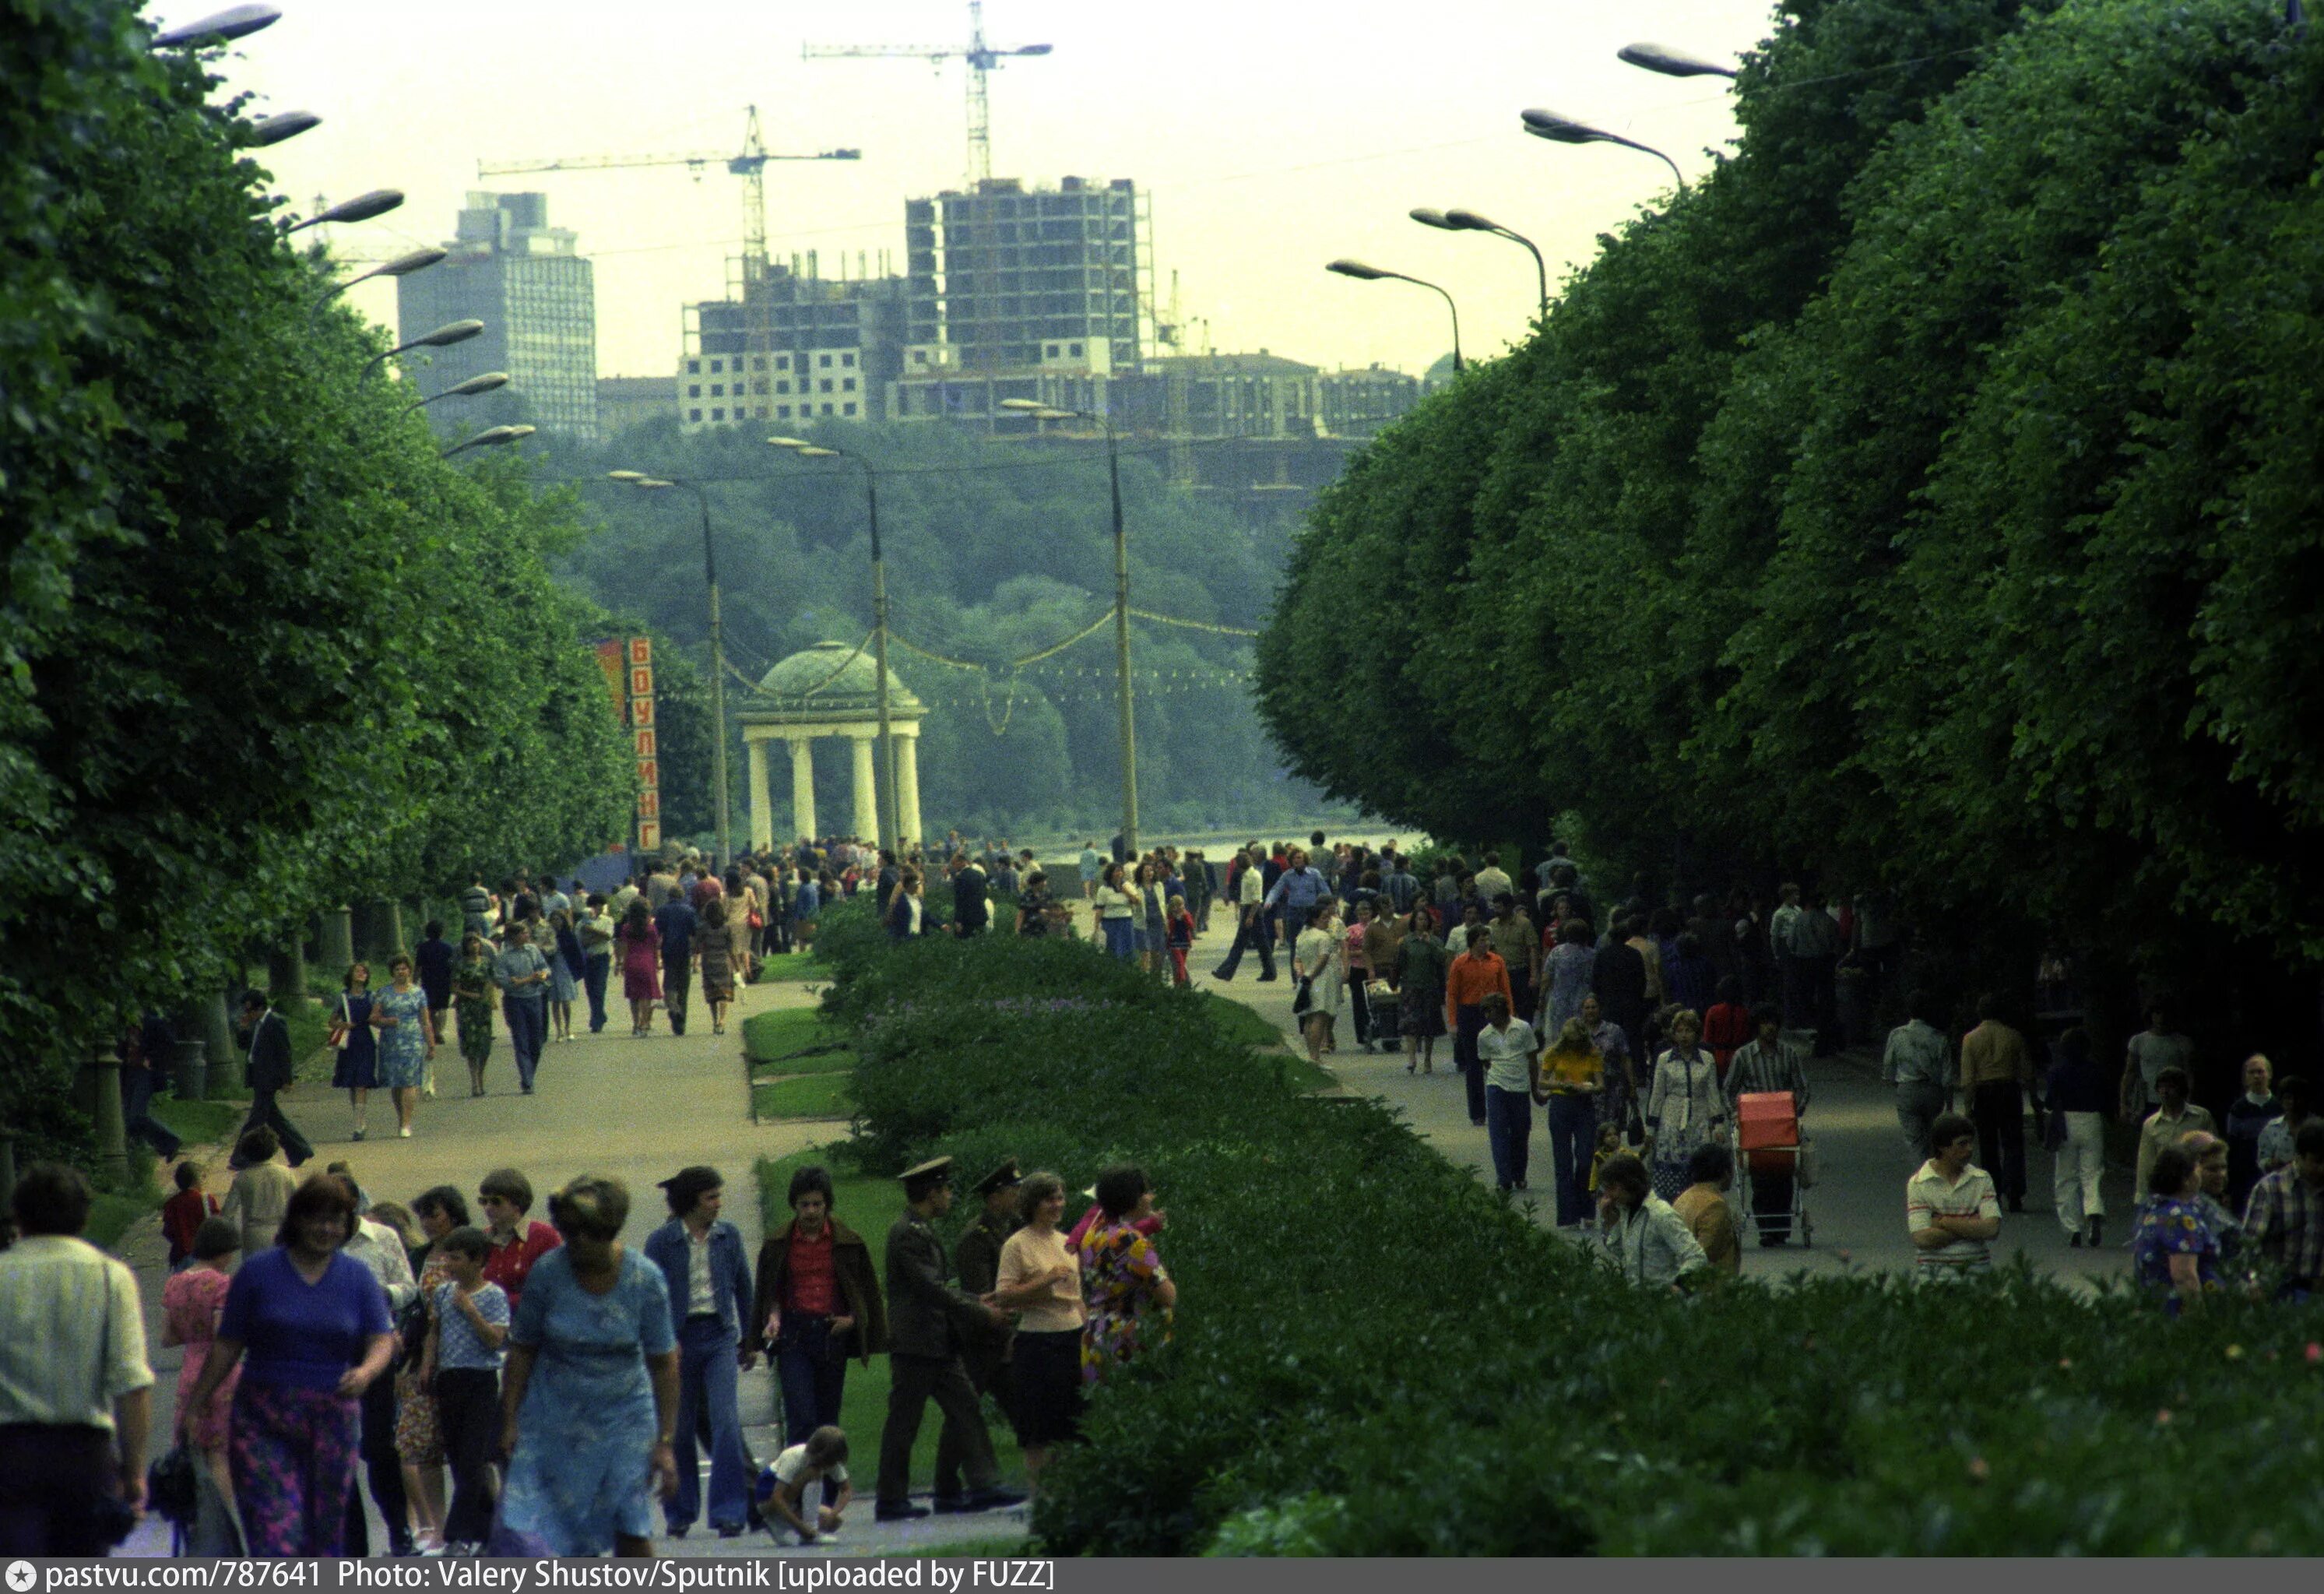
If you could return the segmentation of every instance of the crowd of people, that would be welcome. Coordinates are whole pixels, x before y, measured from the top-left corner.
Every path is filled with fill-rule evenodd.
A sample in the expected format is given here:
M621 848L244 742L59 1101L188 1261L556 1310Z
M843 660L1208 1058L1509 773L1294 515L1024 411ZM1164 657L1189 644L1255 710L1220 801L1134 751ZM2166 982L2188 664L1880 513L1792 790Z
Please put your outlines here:
M184 1172L163 1219L172 1258L161 1295L164 1345L184 1348L171 1434L155 1446L143 1310L131 1270L82 1240L92 1193L78 1170L51 1163L28 1168L10 1197L19 1239L0 1255L0 1555L99 1555L125 1534L147 1503L149 1455L161 1449L191 1491L179 1525L192 1553L358 1557L371 1553L366 1490L394 1554L649 1555L657 1532L681 1538L700 1522L729 1539L760 1525L804 1543L837 1537L852 1497L842 1405L849 1362L890 1357L891 1395L881 1442L875 1514L881 1521L1013 1506L1027 1496L1002 1482L981 1405L991 1392L1010 1415L1035 1486L1048 1458L1077 1437L1084 1392L1113 1367L1167 1339L1176 1295L1155 1239L1165 1223L1148 1180L1132 1166L1101 1172L1079 1222L1066 1229L1065 1182L1006 1162L975 1186L983 1209L949 1252L934 1228L953 1206L950 1158L924 1163L901 1176L906 1212L887 1234L882 1265L835 1213L836 1186L824 1167L800 1168L787 1191L793 1219L747 1258L715 1168L689 1166L660 1182L669 1217L635 1249L622 1242L632 1198L619 1180L585 1175L549 1195L539 1222L531 1182L512 1167L485 1173L474 1193L438 1184L403 1202L373 1200L344 1162L300 1180L282 1166L273 1132L261 1125L243 1137L235 1186L220 1204ZM737 1374L768 1355L781 1393L783 1447L763 1468L746 1451ZM944 1418L931 1506L911 1501L911 1452L929 1400Z

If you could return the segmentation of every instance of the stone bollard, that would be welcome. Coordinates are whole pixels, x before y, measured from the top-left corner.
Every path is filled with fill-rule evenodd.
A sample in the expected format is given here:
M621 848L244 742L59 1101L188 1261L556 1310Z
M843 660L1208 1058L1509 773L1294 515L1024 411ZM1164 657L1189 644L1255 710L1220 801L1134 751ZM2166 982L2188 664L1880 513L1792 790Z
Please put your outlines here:
M100 1046L82 1066L88 1078L88 1096L95 1131L98 1171L115 1184L126 1177L125 1125L121 1097L120 1060L109 1046Z
M307 1000L308 972L303 949L295 944L287 947L272 949L267 953L268 992L279 1008Z
M221 990L198 999L189 1010L188 1019L180 1024L180 1034L198 1032L203 1040L208 1058L214 1059L223 1083L242 1083L237 1061L245 1057L247 1049L238 1045L228 1002L239 1003L240 991L229 995Z

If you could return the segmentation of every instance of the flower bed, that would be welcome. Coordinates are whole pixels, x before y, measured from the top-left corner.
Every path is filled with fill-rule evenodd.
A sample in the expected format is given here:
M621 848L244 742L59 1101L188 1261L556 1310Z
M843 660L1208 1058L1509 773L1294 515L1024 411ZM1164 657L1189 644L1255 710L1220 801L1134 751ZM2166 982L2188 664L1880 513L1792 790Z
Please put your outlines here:
M1191 993L1171 991L1078 945L999 937L890 945L873 925L829 926L830 1011L858 1033L859 1155L873 1173L950 1152L969 1175L1010 1154L1081 1184L1116 1159L1146 1166L1172 1220L1160 1245L1182 1290L1175 1341L1093 1402L1086 1439L1046 1475L1035 1535L1056 1553L2314 1553L2324 1549L2324 1516L2312 1508L2324 1445L2324 1312L2218 1300L2178 1322L2127 1290L2086 1296L2024 1274L1948 1291L1875 1276L1803 1278L1776 1289L1747 1283L1686 1299L1629 1290L1444 1161L1379 1104L1300 1096L1273 1057L1226 1035Z

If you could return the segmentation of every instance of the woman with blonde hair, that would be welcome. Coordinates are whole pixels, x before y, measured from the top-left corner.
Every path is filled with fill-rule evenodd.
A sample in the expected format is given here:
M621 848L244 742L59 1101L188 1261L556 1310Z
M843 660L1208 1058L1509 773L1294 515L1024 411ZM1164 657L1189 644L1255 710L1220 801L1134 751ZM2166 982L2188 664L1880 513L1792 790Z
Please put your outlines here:
M1587 1185L1596 1132L1598 1102L1604 1087L1604 1058L1582 1018L1568 1018L1540 1063L1541 1095L1547 1107L1547 1122L1553 1160L1557 1225L1561 1228L1582 1224L1593 1214Z
M1645 1112L1647 1152L1655 1193L1665 1201L1674 1199L1691 1182L1688 1170L1694 1150L1717 1139L1728 1121L1727 1099L1720 1085L1715 1061L1700 1045L1701 1021L1691 1010L1680 1009L1667 1019L1670 1046L1656 1060Z

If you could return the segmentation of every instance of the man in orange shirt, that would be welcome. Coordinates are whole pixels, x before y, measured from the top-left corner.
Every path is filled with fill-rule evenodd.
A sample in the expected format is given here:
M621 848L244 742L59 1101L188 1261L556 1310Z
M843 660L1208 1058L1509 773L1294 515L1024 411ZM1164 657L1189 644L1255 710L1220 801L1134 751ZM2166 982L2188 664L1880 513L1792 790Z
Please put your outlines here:
M1452 959L1446 980L1446 1018L1455 1036L1454 1058L1463 1077L1471 1122L1481 1128L1486 1122L1484 1079L1476 1040L1485 1023L1482 1003L1489 994L1498 993L1508 1002L1512 994L1507 963L1492 950L1489 930L1479 925L1468 928L1467 950Z

